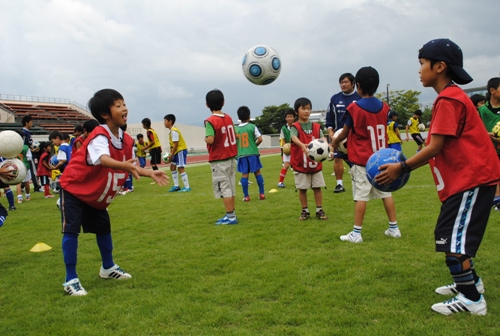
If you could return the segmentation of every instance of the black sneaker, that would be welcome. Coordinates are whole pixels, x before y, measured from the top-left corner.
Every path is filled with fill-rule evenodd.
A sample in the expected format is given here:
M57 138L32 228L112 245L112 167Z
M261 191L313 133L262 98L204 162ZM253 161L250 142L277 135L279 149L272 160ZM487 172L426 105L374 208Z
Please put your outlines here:
M13 204L13 206L11 206L10 205L9 210L16 210L16 208Z
M334 190L334 193L338 193L345 192L345 189L343 185L339 184L338 184Z

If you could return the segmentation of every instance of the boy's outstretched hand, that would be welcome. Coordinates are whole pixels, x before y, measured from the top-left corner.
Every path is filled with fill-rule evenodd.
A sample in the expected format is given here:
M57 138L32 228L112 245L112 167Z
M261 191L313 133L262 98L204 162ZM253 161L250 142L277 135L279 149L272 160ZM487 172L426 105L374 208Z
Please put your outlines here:
M169 177L167 176L166 172L159 170L153 170L150 177L159 185L162 186L168 185L169 181Z

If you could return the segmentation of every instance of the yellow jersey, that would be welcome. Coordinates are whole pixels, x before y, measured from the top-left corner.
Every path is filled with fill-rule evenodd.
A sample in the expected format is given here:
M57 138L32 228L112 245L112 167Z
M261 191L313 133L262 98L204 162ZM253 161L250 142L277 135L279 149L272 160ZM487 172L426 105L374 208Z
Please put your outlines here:
M175 131L178 135L178 140L175 141L178 142L177 148L175 153L173 153L174 155L178 153L180 151L187 149L187 146L185 142L181 133L177 127L173 126L172 125L169 136L170 149L172 149L174 144L174 140L172 138L172 132L174 132Z

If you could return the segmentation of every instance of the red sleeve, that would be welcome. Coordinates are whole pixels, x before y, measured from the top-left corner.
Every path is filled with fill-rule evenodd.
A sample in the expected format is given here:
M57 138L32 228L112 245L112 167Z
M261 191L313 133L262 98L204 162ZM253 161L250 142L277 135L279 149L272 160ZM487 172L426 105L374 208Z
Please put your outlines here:
M152 132L151 131L147 131L147 135L148 139L150 142L154 142L154 136Z
M436 103L432 117L432 127L431 134L443 135L455 137L459 136L464 125L465 121L465 109L462 103L453 99L440 98Z

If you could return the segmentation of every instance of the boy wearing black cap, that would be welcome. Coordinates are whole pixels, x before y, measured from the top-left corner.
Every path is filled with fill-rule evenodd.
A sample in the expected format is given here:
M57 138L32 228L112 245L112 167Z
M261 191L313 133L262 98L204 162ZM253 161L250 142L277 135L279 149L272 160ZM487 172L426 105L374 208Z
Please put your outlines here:
M399 131L398 127L397 118L398 114L394 111L391 110L388 115L387 131L388 143L388 148L392 148L398 150L398 151L402 151L402 142Z
M487 311L486 303L482 294L484 290L483 282L476 274L471 258L475 257L486 229L496 185L500 179L500 163L483 124L469 97L456 84L467 84L473 80L463 68L463 58L461 49L449 39L436 39L427 43L419 50L420 76L423 87L432 87L438 94L433 106L431 123L425 149L400 164L390 164L381 166L382 173L375 180L382 184L390 183L402 173L429 163L442 205L434 233L435 237L436 251L446 253L446 264L454 280L453 284L437 288L436 293L445 295L458 294L457 296L444 302L435 304L431 307L433 311L446 315L464 311L479 315L485 315ZM475 152L474 160L465 159L461 153Z
M363 67L356 73L355 80L358 93L362 99L352 103L348 106L343 118L344 126L341 132L331 143L336 150L340 142L347 137L347 146L349 150L349 161L353 163L351 170L353 197L355 202L354 217L354 229L349 233L340 237L341 240L356 243L363 242L361 233L367 202L371 199L382 199L389 221L389 228L385 231L385 235L394 238L401 238L401 233L398 227L394 202L391 193L381 191L373 187L366 177L366 164L369 158L374 152L386 147L387 141L386 129L389 106L373 96L379 86L379 74L373 67Z

